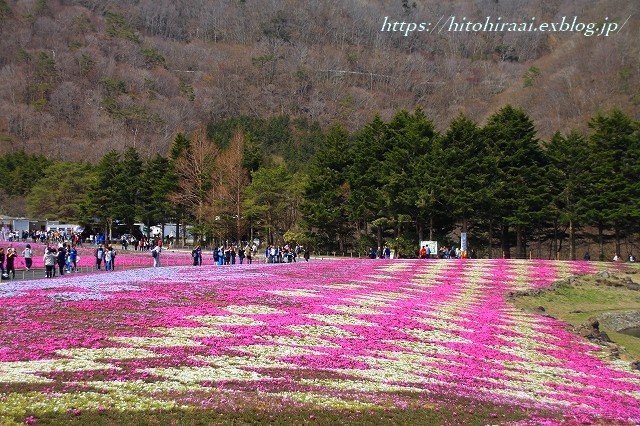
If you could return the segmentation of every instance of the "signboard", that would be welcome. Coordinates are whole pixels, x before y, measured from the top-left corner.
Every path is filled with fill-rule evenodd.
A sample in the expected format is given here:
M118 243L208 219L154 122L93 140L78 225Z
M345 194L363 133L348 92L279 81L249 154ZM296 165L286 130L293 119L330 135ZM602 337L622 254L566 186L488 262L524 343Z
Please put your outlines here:
M420 244L420 250L423 246L428 248L431 256L436 256L438 251L438 245L437 241L421 241Z

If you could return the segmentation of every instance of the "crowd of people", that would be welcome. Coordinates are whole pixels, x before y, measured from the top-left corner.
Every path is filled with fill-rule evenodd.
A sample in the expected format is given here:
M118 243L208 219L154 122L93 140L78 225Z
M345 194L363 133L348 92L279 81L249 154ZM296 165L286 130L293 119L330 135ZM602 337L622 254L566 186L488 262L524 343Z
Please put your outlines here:
M96 261L96 270L100 271L104 261L104 267L106 271L115 270L115 260L117 253L111 244L106 245L100 244L95 250L94 254Z
M464 259L468 258L475 259L477 258L477 253L473 250L469 251L461 249L454 246L450 247L443 246L435 253L431 253L430 247L423 246L420 251L420 259L434 258L435 257L441 259Z
M310 257L310 251L299 245L292 247L288 244L283 245L285 246L277 246L272 245L267 247L265 250L265 258L267 263L289 263L296 262L300 253L302 253L305 261L308 261Z
M423 245L418 252L418 257L421 259L430 259L434 258L443 259L455 259L468 258L477 259L477 254L474 249L469 252L455 247L456 246L448 247L444 246L437 250L432 251L430 246ZM391 249L387 244L382 247L374 248L369 249L368 257L371 259L392 259L397 258L396 250Z
M258 251L257 245L253 244L249 244L233 243L235 244L221 245L212 249L212 257L215 265L251 264L256 259ZM299 245L292 248L288 243L282 246L272 245L265 247L264 258L266 263L292 263L297 261L298 256L302 253L304 259L308 262L310 255L310 251ZM191 255L194 266L202 265L203 253L202 247L198 245L192 250Z
M134 236L130 234L126 234L119 238L122 250L127 250L131 249L135 251L149 251L158 245L158 242L162 243L162 241L157 238L148 238L142 237L138 239Z
M45 267L45 276L48 278L52 278L56 276L56 266L60 276L62 276L66 273L77 272L78 253L75 244L69 246L67 243L63 243L56 249L55 247L47 246L44 251L43 259Z
M69 242L81 248L83 240L81 234L76 232L70 232L67 230L58 230L52 229L48 231L38 230L29 232L25 230L21 231L9 231L4 234L7 242L21 242L25 243L29 241L32 243L51 244Z
M222 244L212 249L211 255L215 265L251 264L264 254L264 263L294 263L302 255L305 261L309 261L311 251L300 245L269 245L259 256L257 244L241 243ZM47 242L43 256L46 277L51 278L78 271L79 256L76 242L81 243L78 235L36 231L27 238L35 237L37 242L45 234L44 241L58 242L52 245ZM34 251L28 242L20 255L10 242L8 248L0 247L0 271L3 279L16 278L16 259L21 255L24 259L25 270L30 270L33 265ZM162 240L158 239L127 237L120 239L122 250L129 250L132 246L137 251L149 251L153 259L153 267L161 267L161 254L164 249ZM94 238L95 271L114 271L117 252L112 244L102 244L100 239ZM441 248L435 252L431 252L431 248L423 245L418 253L421 259L439 258L444 259L477 258L477 253L473 250L469 253L454 246ZM395 251L388 244L381 247L371 248L367 257L373 259L392 259L396 257ZM198 244L191 250L192 265L202 266L204 249ZM630 254L627 262L635 262L636 258ZM622 257L615 255L613 261L621 261ZM586 253L583 260L590 260L590 254Z
M0 247L0 272L3 279L10 278L15 279L15 262L18 256L17 250L10 244L5 253L5 248ZM24 258L26 270L30 270L33 263L33 252L30 244L26 244L25 248L21 253ZM4 266L6 261L6 267Z

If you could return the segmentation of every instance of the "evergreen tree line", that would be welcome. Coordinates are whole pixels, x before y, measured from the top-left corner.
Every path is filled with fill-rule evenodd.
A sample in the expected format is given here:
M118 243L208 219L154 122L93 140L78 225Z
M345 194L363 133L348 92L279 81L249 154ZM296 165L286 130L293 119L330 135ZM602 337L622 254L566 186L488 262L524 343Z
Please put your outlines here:
M109 152L96 164L57 162L19 152L0 157L0 168L7 177L0 186L7 195L25 195L28 215L77 222L106 231L133 232L135 222L153 225L178 222L181 237L187 224L196 240L204 242L253 240L256 236L266 243L295 242L312 246L315 250L365 254L369 249L389 245L404 257L416 256L418 241L437 240L442 245L459 244L459 232L466 232L470 246L484 256L526 257L533 251L535 257L553 257L567 244L570 258L576 258L576 240L596 242L599 256L605 258L605 244L612 241L618 254L632 251L640 228L640 124L618 110L592 117L587 135L574 131L567 134L556 133L549 141L538 141L534 123L524 111L508 105L492 115L483 127L461 114L440 134L421 110L399 112L387 122L378 117L353 134L337 126L325 132L315 124L282 116L264 119L242 117L212 124L189 135L178 133L167 155L142 159L135 148Z
M547 257L541 249L543 242L550 247L548 257L555 257L565 240L569 245L569 258L576 259L576 235L596 240L602 259L606 240L615 240L615 252L620 254L623 241L632 241L640 228L640 124L618 110L594 116L589 124L590 134L586 136L574 131L565 135L557 133L548 141L539 142L533 122L523 110L508 105L492 115L482 127L462 115L453 120L443 133L436 132L430 120L418 109L413 113L400 111L388 123L376 118L356 134L350 135L337 127L327 134L325 146L311 162L302 210L303 223L323 245L337 245L340 252L353 243L361 251L389 243L406 256L415 255L417 241L436 240L445 244L460 244L452 232L467 232L471 246L489 256L526 257L535 249L536 256Z

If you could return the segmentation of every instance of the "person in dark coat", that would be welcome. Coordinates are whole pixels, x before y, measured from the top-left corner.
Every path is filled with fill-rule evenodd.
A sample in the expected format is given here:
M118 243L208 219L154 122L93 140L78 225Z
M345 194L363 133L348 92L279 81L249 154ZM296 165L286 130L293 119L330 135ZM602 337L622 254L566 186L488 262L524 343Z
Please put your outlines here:
M15 279L15 260L17 256L17 254L15 249L11 247L9 247L7 251L6 258L6 273L7 275L11 274L13 279Z
M57 254L56 259L59 271L60 276L63 276L66 264L66 251L64 247L60 247Z
M193 264L194 266L198 266L202 265L202 251L200 246L197 246L192 252Z
M4 264L6 256L4 250L4 248L0 247L0 273L3 275L5 275L5 269Z

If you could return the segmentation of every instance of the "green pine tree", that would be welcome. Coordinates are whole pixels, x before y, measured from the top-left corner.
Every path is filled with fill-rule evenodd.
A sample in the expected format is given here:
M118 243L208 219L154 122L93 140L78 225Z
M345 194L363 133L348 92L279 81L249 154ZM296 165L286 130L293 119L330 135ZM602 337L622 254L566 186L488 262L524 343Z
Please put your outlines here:
M348 169L352 162L351 149L348 132L339 127L333 127L327 135L323 147L308 167L308 177L304 191L304 201L301 206L304 223L317 234L320 240L330 246L337 240L340 252L344 252L346 240L351 232L348 207L348 202L350 195L350 188L348 178Z
M569 256L572 261L576 259L575 243L576 229L586 220L579 214L577 203L584 194L585 188L584 183L589 172L584 166L587 160L587 148L585 139L578 131L573 131L564 137L558 131L544 147L549 162L548 175L552 197L550 212L554 220L554 240L555 252L560 251L557 244L558 234L558 225L562 224L568 228L569 246Z
M116 190L116 196L115 215L128 230L128 233L133 233L135 220L139 207L141 187L143 183L142 177L143 171L143 162L139 154L135 148L129 147L124 152L117 175L113 183Z
M531 231L545 216L545 209L549 204L548 186L545 177L545 158L537 139L533 122L523 110L508 105L492 115L483 129L484 136L490 149L490 156L494 158L493 178L489 182L489 189L495 208L492 214L502 228L502 244L503 256L510 257L511 237L510 230L515 229L515 241L517 257L526 257L526 247L527 231Z
M491 203L488 185L491 175L491 167L493 163L487 141L482 135L481 129L472 121L462 114L452 121L444 135L439 140L439 164L437 168L442 171L442 178L440 182L440 188L443 198L443 204L457 222L461 223L461 232L468 232L473 226L485 221L487 208Z
M111 239L114 220L119 219L118 212L119 208L118 204L120 191L117 187L119 179L121 176L121 161L120 156L115 150L111 150L103 156L96 166L82 208L83 223L88 225L97 226L104 234L106 238Z
M588 143L588 156L589 172L586 179L587 190L585 195L578 203L579 212L598 228L599 257L602 261L606 257L604 251L605 231L613 230L616 246L614 254L621 255L621 239L637 229L638 220L640 216L638 176L640 159L640 152L638 139L639 125L617 108L607 114L598 114L588 123L591 130Z
M141 184L139 188L137 204L137 216L149 230L154 225L166 223L175 216L175 206L170 201L168 195L172 192L176 190L176 179L171 160L157 154L155 156L145 161L140 179Z

